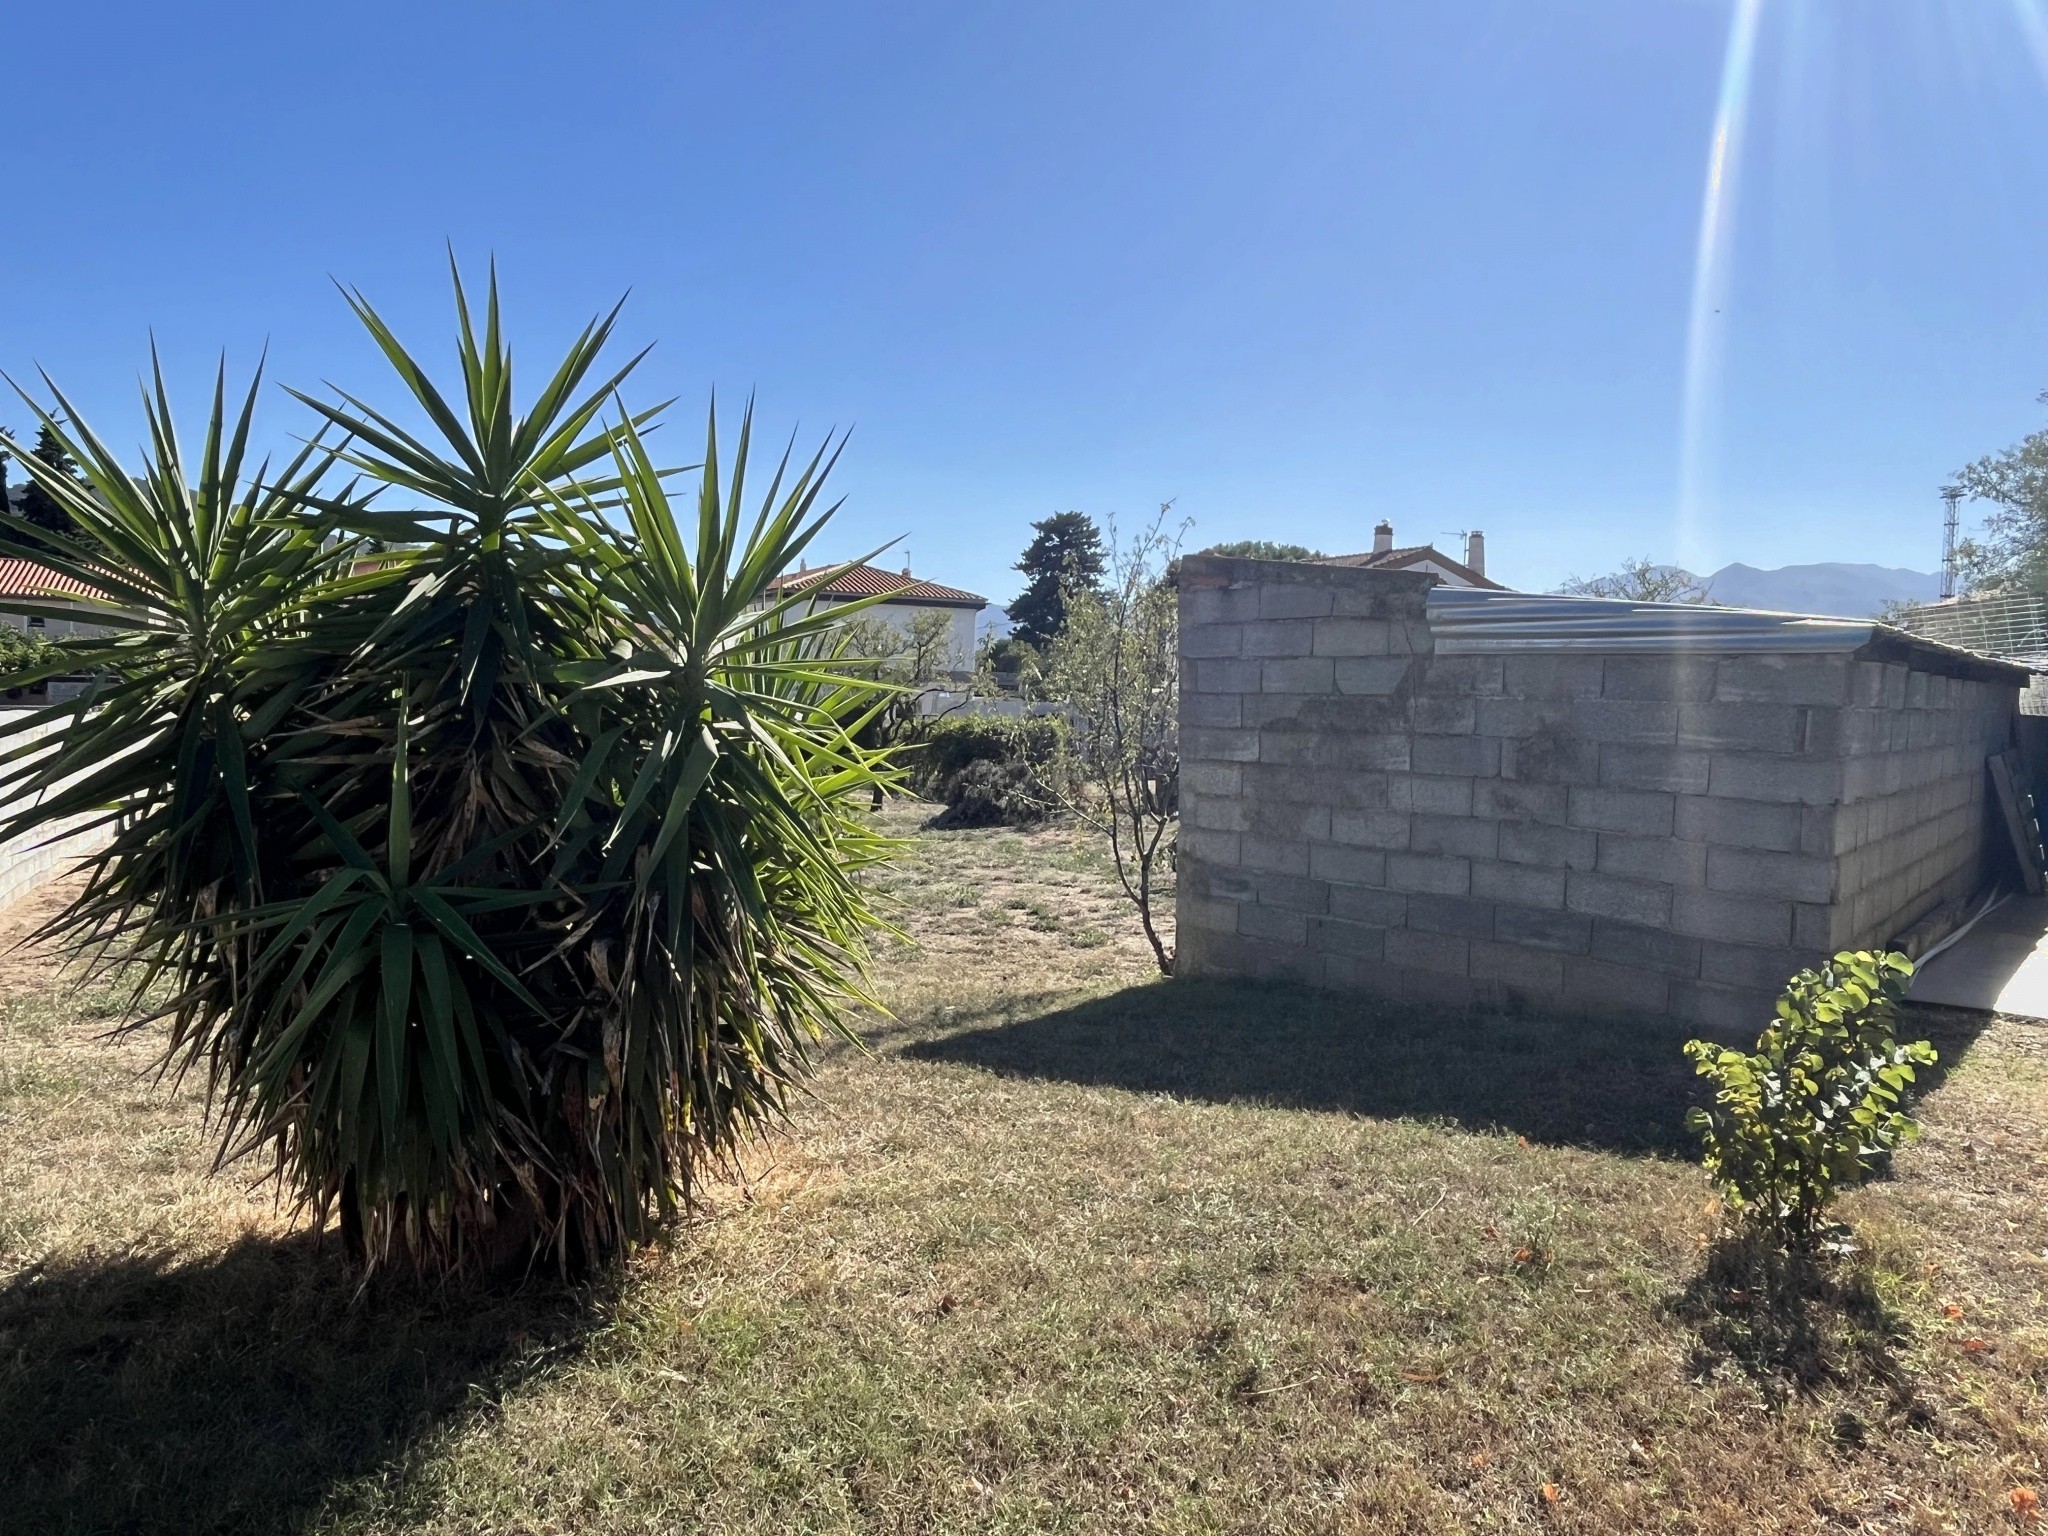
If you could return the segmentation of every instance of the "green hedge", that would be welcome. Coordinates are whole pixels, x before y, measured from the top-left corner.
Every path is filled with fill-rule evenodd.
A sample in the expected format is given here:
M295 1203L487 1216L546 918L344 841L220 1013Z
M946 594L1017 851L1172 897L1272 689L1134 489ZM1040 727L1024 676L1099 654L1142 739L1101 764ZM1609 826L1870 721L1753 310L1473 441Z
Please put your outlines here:
M1060 716L983 716L945 717L924 727L906 762L911 786L919 795L946 803L949 813L940 819L945 825L1025 824L1045 819L1057 802L1052 786L1067 729Z

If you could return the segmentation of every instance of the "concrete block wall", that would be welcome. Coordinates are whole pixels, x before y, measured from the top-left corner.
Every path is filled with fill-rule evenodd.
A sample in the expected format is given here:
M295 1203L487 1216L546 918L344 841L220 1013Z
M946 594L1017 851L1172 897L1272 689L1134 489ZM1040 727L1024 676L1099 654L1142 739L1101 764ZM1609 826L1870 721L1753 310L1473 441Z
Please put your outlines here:
M70 871L81 857L106 844L112 834L105 826L85 830L94 817L76 816L39 834L0 842L0 908L18 899L46 881ZM6 739L9 747L46 738L57 726L32 727ZM11 722L20 718L24 711L0 708L0 721ZM0 815L10 814L16 809L14 801L0 802Z
M1182 812L1178 943L1184 973L1271 975L1443 1004L1483 1003L1678 1017L1712 1028L1752 1027L1789 972L1974 878L1984 850L1983 755L2014 707L2015 687L1945 678L1847 654L1541 653L1438 655L1425 610L1428 576L1196 556L1182 562Z

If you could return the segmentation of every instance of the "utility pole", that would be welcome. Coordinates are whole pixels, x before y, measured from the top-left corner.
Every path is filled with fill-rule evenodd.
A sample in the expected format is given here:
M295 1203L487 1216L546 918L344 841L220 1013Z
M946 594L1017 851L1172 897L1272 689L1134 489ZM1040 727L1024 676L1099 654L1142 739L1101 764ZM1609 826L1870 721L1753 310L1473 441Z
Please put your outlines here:
M1943 601L1952 600L1956 595L1957 545L1959 522L1959 506L1963 493L1961 486L1950 485L1942 490L1941 495L1945 505L1944 533L1940 596Z

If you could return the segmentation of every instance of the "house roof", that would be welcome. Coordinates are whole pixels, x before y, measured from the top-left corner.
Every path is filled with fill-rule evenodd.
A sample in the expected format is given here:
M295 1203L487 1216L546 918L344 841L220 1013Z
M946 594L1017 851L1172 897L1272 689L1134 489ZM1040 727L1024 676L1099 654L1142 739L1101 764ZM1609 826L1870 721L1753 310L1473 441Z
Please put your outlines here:
M52 570L33 560L17 557L0 557L0 597L91 597L97 595L87 585L73 577Z
M1429 545L1423 545L1323 558L1319 563L1355 568L1395 570L1431 563L1453 573L1461 580L1478 589L1505 591L1505 587Z
M819 597L844 600L882 595L885 601L941 606L984 607L988 600L970 592L917 579L906 573L885 571L866 564L843 564L783 575L770 584L772 594L808 591Z

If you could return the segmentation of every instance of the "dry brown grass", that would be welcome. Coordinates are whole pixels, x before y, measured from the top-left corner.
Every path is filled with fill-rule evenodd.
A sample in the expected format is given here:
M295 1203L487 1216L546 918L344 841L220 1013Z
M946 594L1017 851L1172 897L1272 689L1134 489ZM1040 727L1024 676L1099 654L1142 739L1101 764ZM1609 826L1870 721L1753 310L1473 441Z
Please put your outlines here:
M99 1047L92 1001L56 1004L46 961L0 970L0 1406L0 1529L440 1531L1989 1531L2013 1529L2009 1491L2048 1478L2048 1034L2014 1025L1939 1036L1952 1070L1920 1107L1929 1133L1846 1209L1869 1248L1852 1305L1818 1311L1807 1382L1743 1367L1754 1301L1701 1281L1712 1218L1675 1121L1690 1087L1669 1037L1554 1021L1431 1016L1271 988L1160 983L1085 841L1056 830L926 835L894 878L914 940L887 954L882 978L897 1019L874 1030L872 1054L833 1049L794 1127L666 1249L641 1256L603 1296L538 1285L484 1298L389 1290L356 1300L335 1255L315 1256L262 1199L208 1173L193 1097L138 1081L143 1046Z

